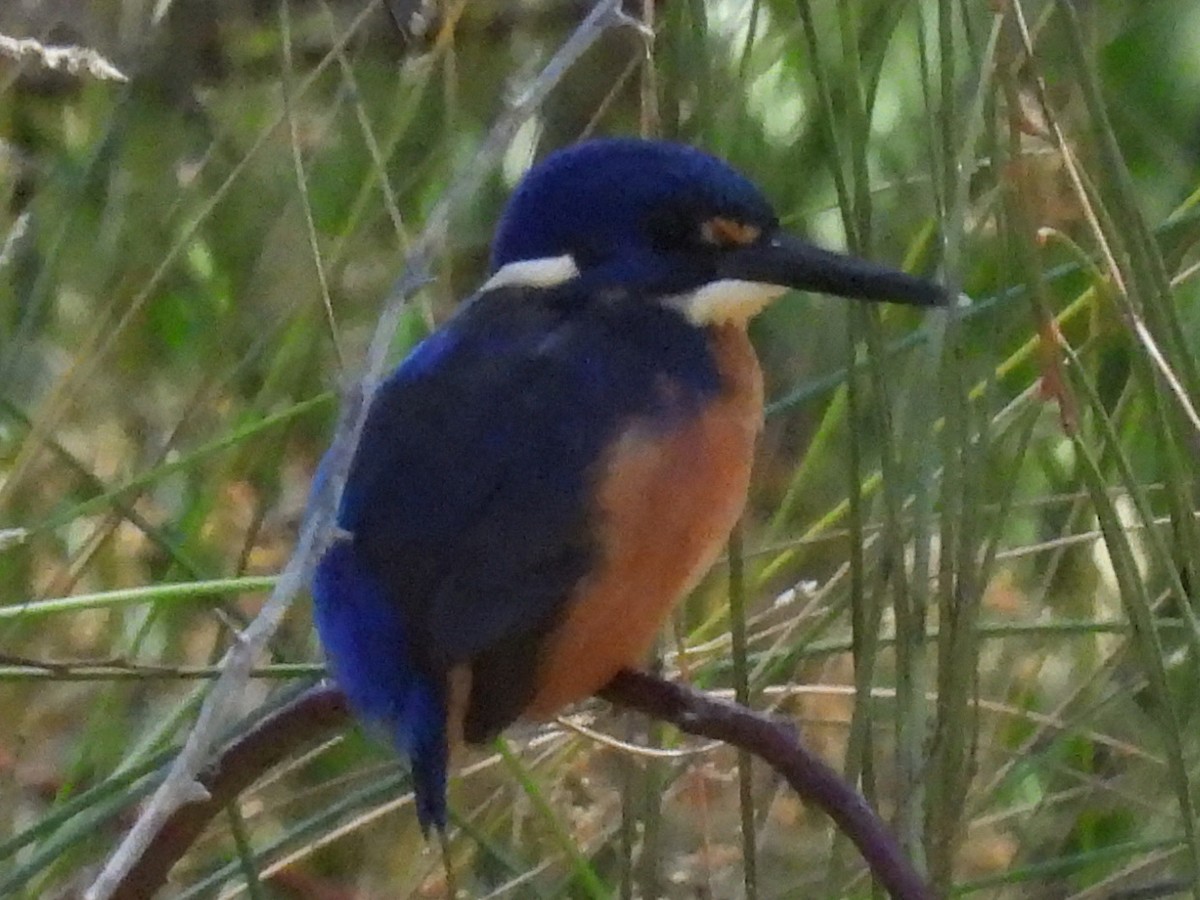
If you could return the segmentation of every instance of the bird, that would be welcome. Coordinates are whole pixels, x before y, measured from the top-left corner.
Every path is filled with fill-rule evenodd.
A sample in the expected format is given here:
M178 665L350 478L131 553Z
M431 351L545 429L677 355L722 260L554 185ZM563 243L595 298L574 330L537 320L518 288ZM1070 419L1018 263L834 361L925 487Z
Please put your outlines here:
M370 402L336 513L336 533L316 565L312 583L314 622L331 672L358 717L386 734L411 765L416 812L423 831L446 832L449 759L458 746L488 742L517 720L541 721L601 690L620 671L643 663L665 618L715 562L745 506L756 442L763 420L763 383L746 324L773 300L792 289L926 307L944 305L946 292L934 281L816 246L786 232L763 192L728 163L691 145L637 138L599 138L551 152L520 180L498 221L485 283L383 379Z

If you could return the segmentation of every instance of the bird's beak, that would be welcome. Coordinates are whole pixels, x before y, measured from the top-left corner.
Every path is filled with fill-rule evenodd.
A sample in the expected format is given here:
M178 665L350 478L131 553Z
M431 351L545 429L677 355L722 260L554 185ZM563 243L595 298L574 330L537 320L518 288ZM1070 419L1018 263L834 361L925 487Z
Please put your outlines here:
M919 306L941 306L947 303L946 291L934 282L858 258L825 250L786 234L777 232L767 239L723 254L718 270L719 277L780 287L819 292L855 299L895 302Z

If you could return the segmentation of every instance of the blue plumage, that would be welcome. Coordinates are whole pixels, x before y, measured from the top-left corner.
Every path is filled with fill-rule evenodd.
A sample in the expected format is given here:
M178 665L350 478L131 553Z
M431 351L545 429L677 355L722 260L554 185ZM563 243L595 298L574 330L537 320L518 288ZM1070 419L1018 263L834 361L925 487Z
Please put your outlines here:
M447 766L444 686L416 669L409 653L396 651L408 643L408 630L400 607L391 601L375 574L363 563L348 540L335 540L318 564L313 583L315 621L338 680L352 706L364 717L389 729L391 740L411 761L418 816L423 828L446 828L445 791Z
M755 185L725 163L694 148L670 143L628 139L590 141L552 155L528 174L512 195L499 225L492 253L493 270L515 261L570 254L582 268L582 284L591 288L615 283L636 286L650 295L675 293L704 284L715 277L718 258L701 239L697 224L716 216L757 225L766 231L778 225L774 212Z
M596 503L613 447L630 433L650 447L697 423L730 392L759 408L743 409L751 434L761 403L757 367L744 336L725 342L742 368L731 376L715 355L716 333L745 326L706 318L725 315L748 280L773 287L747 294L753 310L788 285L929 303L941 295L927 282L811 247L781 234L772 209L752 184L721 161L690 148L658 141L593 141L552 155L528 173L506 209L493 249L493 270L533 260L568 260L559 280L528 276L517 266L466 304L387 378L373 398L336 518L342 533L322 558L313 581L315 620L333 673L360 715L383 726L412 764L420 823L443 830L450 719L461 713L462 737L471 743L489 739L522 714L537 692L542 652L587 580L608 562L601 536L619 528ZM471 676L464 709L452 714L449 681L458 669ZM748 471L750 441L735 441L739 458L712 471ZM738 496L715 494L722 509L737 511L744 497L744 480L731 479ZM718 282L735 286L687 305L691 292ZM693 566L696 550L681 548L677 562L666 552L664 566ZM712 429L718 437L742 427L740 420ZM687 467L668 468L666 478L687 478ZM666 609L677 597L655 598L652 609ZM648 637L657 621L635 616ZM678 573L653 583L685 583Z

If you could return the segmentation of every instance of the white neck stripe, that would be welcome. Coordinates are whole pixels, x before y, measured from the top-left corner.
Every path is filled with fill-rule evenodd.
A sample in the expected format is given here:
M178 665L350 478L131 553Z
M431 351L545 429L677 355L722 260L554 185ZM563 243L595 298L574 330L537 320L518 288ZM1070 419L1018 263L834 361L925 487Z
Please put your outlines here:
M567 282L580 274L572 255L563 255L556 257L550 257L516 261L503 266L480 288L484 292L504 287L548 288Z
M704 326L732 322L744 324L760 312L772 301L786 292L787 287L737 279L722 279L702 286L692 291L675 295L665 299L664 303L681 311L686 318L694 324Z

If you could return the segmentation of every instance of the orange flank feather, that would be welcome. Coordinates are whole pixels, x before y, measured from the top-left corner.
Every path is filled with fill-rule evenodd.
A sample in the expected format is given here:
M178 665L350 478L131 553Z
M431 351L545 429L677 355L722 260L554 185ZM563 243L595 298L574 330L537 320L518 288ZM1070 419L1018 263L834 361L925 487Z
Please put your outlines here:
M621 669L642 663L672 606L692 589L718 556L744 506L756 439L762 423L762 381L758 362L742 323L710 326L710 338L722 380L721 394L687 427L661 432L650 426L628 432L610 453L597 495L602 545L607 551L596 570L577 589L562 623L549 635L540 660L536 694L524 716L541 720L601 689Z

